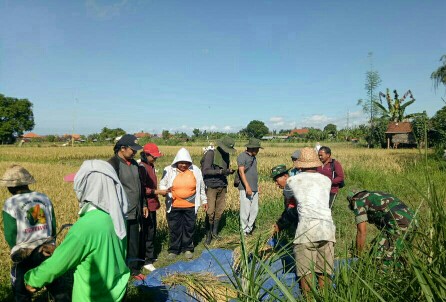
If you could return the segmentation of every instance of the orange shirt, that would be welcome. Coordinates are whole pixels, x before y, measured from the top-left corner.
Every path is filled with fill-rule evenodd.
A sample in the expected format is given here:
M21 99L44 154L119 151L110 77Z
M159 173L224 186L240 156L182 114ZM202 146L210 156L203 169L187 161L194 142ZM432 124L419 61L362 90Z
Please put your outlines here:
M195 207L195 203L196 185L196 180L194 175L191 170L187 170L184 172L179 172L175 178L173 182L172 189L173 202L172 206L178 208L184 208Z

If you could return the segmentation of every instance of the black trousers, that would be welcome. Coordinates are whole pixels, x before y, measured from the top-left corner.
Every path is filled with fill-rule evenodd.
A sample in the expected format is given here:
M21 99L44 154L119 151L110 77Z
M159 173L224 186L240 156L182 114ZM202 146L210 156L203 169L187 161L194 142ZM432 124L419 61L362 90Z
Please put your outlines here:
M170 239L168 251L170 253L179 254L182 252L189 251L194 252L193 238L194 236L196 216L194 207L188 208L175 208L173 207L170 213L167 213L167 218L169 229L170 235Z
M11 270L11 282L12 290L14 295L15 301L26 302L32 302L32 296L26 289L24 281L24 276L27 271L36 267L48 258L48 257L37 251L37 247L31 254L31 255L21 262L17 263L13 263ZM71 301L72 293L72 279L68 278L64 275L55 280L50 284L46 285L47 289L56 301Z
M139 246L140 238L140 233L139 224L137 219L131 219L127 221L127 264L130 270L132 275L139 275L140 271L143 261L140 257L140 250Z
M149 217L143 219L143 228L141 246L142 250L141 255L145 260L144 264L148 264L153 263L156 258L155 251L156 225L157 227L156 211L149 211Z

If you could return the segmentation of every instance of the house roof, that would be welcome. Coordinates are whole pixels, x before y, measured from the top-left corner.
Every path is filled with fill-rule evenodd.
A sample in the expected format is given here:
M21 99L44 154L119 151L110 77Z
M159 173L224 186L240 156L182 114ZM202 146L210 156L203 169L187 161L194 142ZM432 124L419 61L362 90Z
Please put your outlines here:
M390 122L388 125L387 131L385 133L393 134L402 133L411 133L412 131L412 126L410 122Z
M136 138L151 137L151 134L143 132L139 132L134 134Z
M295 129L291 130L290 135L293 135L295 133L300 135L305 134L306 134L310 131L308 130L310 129L304 128L300 129Z
M43 137L39 135L32 132L30 132L25 134L21 137L26 138L39 138Z

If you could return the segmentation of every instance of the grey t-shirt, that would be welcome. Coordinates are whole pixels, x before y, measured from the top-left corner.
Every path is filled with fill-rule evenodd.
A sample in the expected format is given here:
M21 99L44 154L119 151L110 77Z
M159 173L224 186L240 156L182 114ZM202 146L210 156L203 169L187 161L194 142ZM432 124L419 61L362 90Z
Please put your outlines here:
M242 152L237 158L237 163L238 167L239 167L244 165L246 178L251 188L251 190L257 192L258 190L258 181L257 162L256 157L250 155L246 152ZM240 181L240 184L238 188L240 190L245 190L245 188L242 181Z

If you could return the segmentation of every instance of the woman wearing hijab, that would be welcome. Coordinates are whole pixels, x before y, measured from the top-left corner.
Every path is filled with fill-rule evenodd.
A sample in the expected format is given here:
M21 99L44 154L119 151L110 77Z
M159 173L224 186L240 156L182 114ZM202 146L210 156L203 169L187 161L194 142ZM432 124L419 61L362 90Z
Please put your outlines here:
M168 256L171 260L181 253L184 252L187 259L192 259L194 250L193 239L195 228L196 215L199 207L203 204L206 211L207 203L207 199L205 191L205 187L201 171L199 167L193 165L191 156L185 148L181 148L170 166L165 167L162 178L160 182L160 190L167 190L166 203L167 218L170 235L170 239L168 251Z
M71 228L63 242L54 252L53 256L37 267L27 272L25 278L28 290L33 291L44 286L71 269L75 269L72 301L121 301L125 294L130 273L125 261L126 255L126 239L125 216L127 209L127 198L115 171L109 163L101 160L87 160L82 165L80 169L76 174L74 180L74 189L80 205L79 219Z

